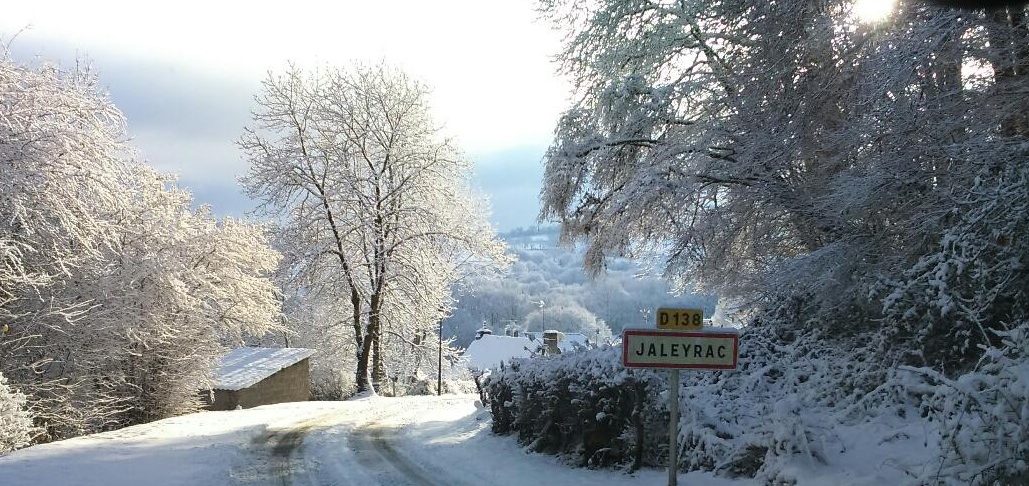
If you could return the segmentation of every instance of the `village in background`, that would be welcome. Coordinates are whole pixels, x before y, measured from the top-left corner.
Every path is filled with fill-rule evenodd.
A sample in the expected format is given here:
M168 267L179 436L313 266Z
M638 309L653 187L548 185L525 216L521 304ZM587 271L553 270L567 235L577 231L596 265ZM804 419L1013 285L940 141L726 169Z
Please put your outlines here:
M536 226L499 234L514 262L505 273L479 276L462 283L454 311L442 323L442 342L425 342L427 354L416 370L403 381L391 379L378 388L380 394L397 395L436 393L437 359L443 359L443 390L473 392L474 377L520 358L539 358L618 344L623 328L653 327L654 310L662 306L700 308L709 316L715 315L717 299L711 296L676 293L665 279L637 263L625 258L612 258L604 274L597 277L589 277L582 266L583 253L580 247L560 245L558 226ZM336 345L326 345L322 334L313 334L308 322L299 329L252 342L274 353L274 348L291 346L309 350L310 363L287 359L269 368L269 373L288 368L286 374L300 373L297 382L310 372L314 399L335 400L346 398L354 393L349 376L342 374L338 360L346 360ZM234 351L217 374L214 389L238 393L238 388L221 383L226 375L235 376L242 364ZM300 395L282 395L273 390L264 403L277 403ZM268 365L267 357L255 355L249 366L259 368ZM267 384L263 382L250 384L263 390ZM440 348L443 352L442 358L434 355ZM229 399L231 409L238 402ZM728 324L721 315L719 324Z

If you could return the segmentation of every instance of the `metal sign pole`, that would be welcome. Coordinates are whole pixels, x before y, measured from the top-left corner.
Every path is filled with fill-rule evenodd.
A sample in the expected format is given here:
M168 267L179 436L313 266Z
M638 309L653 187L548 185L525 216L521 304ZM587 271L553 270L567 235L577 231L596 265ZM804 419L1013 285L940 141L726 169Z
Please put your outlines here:
M702 309L658 308L656 315L656 329L622 329L622 365L627 368L669 369L668 402L669 411L668 466L668 486L677 486L678 460L679 385L681 369L720 370L736 370L739 348L739 332L734 329L705 329Z
M669 444L668 486L677 486L677 473L678 451L677 437L678 433L679 407L679 389L680 373L679 369L671 369L669 373L669 409L670 413L669 424Z

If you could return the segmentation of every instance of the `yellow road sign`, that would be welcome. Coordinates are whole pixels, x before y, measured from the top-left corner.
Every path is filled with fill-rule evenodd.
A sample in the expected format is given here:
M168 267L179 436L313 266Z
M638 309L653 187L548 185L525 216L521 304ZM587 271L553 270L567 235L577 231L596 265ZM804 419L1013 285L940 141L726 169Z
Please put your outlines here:
M703 328L703 309L677 308L659 308L656 313L657 327L661 329L690 330Z

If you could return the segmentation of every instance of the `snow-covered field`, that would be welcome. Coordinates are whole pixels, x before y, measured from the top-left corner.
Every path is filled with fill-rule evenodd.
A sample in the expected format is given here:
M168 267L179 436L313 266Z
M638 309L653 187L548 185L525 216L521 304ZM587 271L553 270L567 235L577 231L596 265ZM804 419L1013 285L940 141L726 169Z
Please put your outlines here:
M4 486L72 485L95 486L138 485L313 485L317 484L514 485L664 485L665 471L643 471L631 476L619 471L601 471L570 468L553 457L526 453L511 437L498 437L489 432L489 412L475 406L475 395L439 397L369 398L344 402L311 402L282 404L228 412L202 412L115 431L31 447L0 458L0 483ZM743 485L755 482L725 480L701 472L680 475L681 484L706 485Z

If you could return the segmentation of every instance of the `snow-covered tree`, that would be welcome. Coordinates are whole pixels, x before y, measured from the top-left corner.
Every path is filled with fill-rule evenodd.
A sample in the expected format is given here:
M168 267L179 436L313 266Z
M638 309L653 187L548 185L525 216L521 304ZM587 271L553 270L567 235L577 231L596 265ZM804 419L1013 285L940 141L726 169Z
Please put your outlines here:
M0 183L0 212L6 216L0 221L0 319L17 330L18 319L47 314L58 319L69 318L78 310L74 304L55 301L42 290L83 262L97 257L110 238L115 225L101 217L124 205L124 192L120 190L125 171L121 161L124 134L121 116L98 90L92 77L87 72L63 73L52 67L30 70L3 58L0 62L0 107L4 117L0 127L0 155L3 161Z
M544 308L538 308L527 315L524 321L525 329L534 331L553 330L569 333L580 333L585 335L595 343L602 342L611 337L611 331L605 322L585 308L574 302L560 300L547 302Z
M822 317L851 316L847 325L872 324L881 311L878 286L931 250L976 181L997 180L1008 166L1025 161L1024 105L1026 51L1012 46L1025 40L1024 9L1002 14L954 11L917 2L900 2L890 22L872 27L860 24L849 0L772 2L758 5L745 1L652 2L648 0L611 0L589 3L547 0L542 10L571 29L562 57L565 72L577 80L579 102L563 116L547 158L542 217L560 219L566 237L586 240L586 266L600 270L608 254L655 252L667 258L667 276L756 306L798 298Z
M389 362L427 349L419 335L434 335L437 323L450 305L452 285L465 273L504 261L503 249L487 223L485 204L468 189L469 165L448 140L442 138L430 116L426 89L399 71L382 65L305 73L293 66L282 75L270 75L257 99L259 108L239 143L252 166L244 182L250 194L281 220L280 238L286 240L285 282L305 287L304 292L328 293L350 304L347 325L354 342L356 388L363 391L397 373Z
M128 422L146 421L195 410L198 405L197 390L209 387L210 374L225 346L242 344L246 336L260 336L276 328L279 323L278 292L269 277L276 269L280 257L268 245L263 228L229 219L217 222L206 208L192 209L190 193L172 186L173 181L145 166L134 166L133 205L122 210L118 246L107 259L108 266L100 277L97 295L90 298L101 305L89 321L95 330L106 329L129 348L121 355L113 353L109 358L119 360L119 365L111 370L118 395L123 396Z
M609 255L644 254L664 257L666 275L682 284L712 290L749 318L741 339L741 368L733 373L687 376L684 395L709 397L721 403L691 408L680 429L684 467L741 471L778 483L796 480L782 468L794 454L827 463L826 449L838 424L912 422L940 436L935 465L906 471L917 483L1002 484L1024 482L1027 396L1019 383L1026 366L1024 333L1029 317L1024 297L1029 275L1026 245L1029 144L1026 102L1029 91L1029 33L1026 7L958 11L917 1L898 1L889 19L864 25L855 14L853 0L751 2L747 1L543 0L542 11L569 33L561 56L564 72L576 80L577 100L560 121L546 161L542 217L561 220L564 238L586 241L585 265L602 271ZM541 412L530 407L518 419L527 424ZM741 416L758 417L752 425L740 423ZM738 402L749 411L730 412Z
M107 342L82 334L80 323L96 305L76 292L97 275L104 252L113 247L118 223L110 216L129 204L124 185L129 175L123 160L125 152L123 118L97 87L95 78L87 72L64 73L53 67L25 68L5 59L0 62L0 160L0 215L0 245L4 256L0 279L0 319L9 329L0 339L0 367L9 380L30 396L31 411L43 426L60 423L53 428L80 431L114 413L118 407L102 392L98 392L77 373L80 345L89 344L91 356L107 352Z
M227 344L241 343L242 336L261 335L278 324L278 297L268 275L277 267L278 255L267 246L263 228L229 220L217 222L205 208L193 210L188 193L174 187L173 180L135 162L133 150L126 143L124 119L87 71L65 72L52 67L30 68L0 60L0 215L0 296L0 371L27 397L28 409L44 441L130 424L197 409L198 391L208 384L213 363Z

